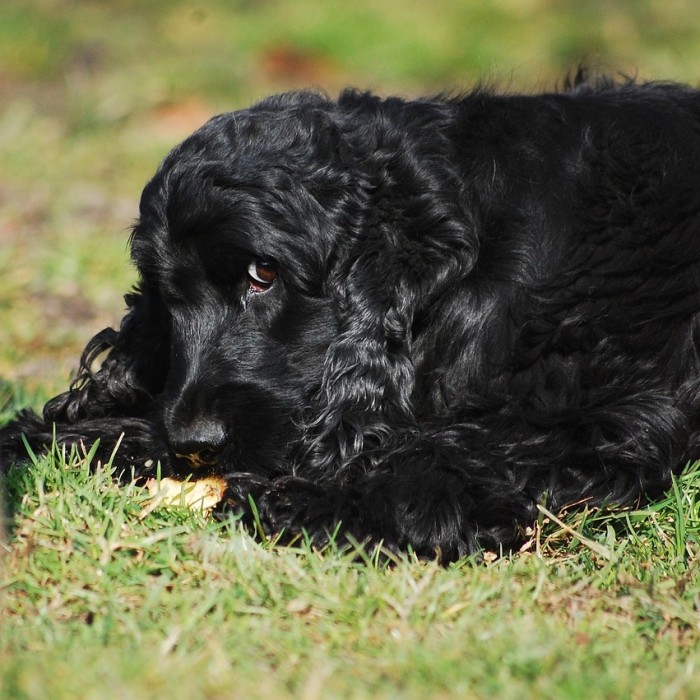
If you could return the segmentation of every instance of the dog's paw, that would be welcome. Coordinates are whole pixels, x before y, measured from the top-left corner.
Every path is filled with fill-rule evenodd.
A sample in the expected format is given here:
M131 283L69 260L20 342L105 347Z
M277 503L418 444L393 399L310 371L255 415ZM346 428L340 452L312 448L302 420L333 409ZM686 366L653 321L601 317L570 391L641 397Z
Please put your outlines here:
M306 480L295 477L284 477L273 481L270 486L262 495L257 504L260 522L267 536L279 536L283 542L289 542L300 536L308 537L316 547L322 547L328 544L330 540L344 541L346 532L352 531L354 538L363 539L362 534L358 531L358 523L354 513L352 501L340 490L332 490Z

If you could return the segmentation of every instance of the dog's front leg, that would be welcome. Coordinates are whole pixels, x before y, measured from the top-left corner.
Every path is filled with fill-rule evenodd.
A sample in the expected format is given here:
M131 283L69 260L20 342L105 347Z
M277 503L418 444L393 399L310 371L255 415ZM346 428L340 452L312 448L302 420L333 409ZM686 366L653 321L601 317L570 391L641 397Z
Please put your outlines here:
M488 542L481 539L487 530L476 520L473 497L462 474L432 468L412 473L403 463L401 471L385 469L374 470L351 482L321 484L298 477L279 477L264 484L260 481L251 484L249 476L240 479L231 474L229 494L223 507L241 512L244 524L253 525L254 514L246 498L249 494L254 502L258 521L267 536L280 536L285 543L305 534L318 547L325 546L333 537L338 544L359 543L369 550L379 546L391 552L411 550L421 558L436 559L446 563L474 552ZM507 524L500 523L497 537L503 540L514 536L515 528L510 519Z

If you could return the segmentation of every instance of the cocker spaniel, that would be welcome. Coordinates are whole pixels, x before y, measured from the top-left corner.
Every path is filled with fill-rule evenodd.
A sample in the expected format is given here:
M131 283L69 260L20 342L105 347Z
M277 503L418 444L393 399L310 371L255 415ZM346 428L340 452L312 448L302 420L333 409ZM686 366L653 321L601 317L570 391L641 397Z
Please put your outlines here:
M450 561L484 547L513 546L542 503L555 510L573 503L634 505L670 486L672 473L700 455L700 93L682 85L600 81L549 94L507 96L482 88L465 96L409 101L346 90L337 101L306 91L271 97L248 109L215 117L169 154L144 191L130 249L140 277L119 330L105 329L88 342L71 389L47 402L42 417L25 410L0 433L6 463L22 459L22 434L36 450L52 443L89 445L100 439L99 456L123 468L147 479L158 469L172 479L220 478L227 486L219 508L239 510L245 523L256 517L266 530L289 538L304 532L320 546L333 534Z

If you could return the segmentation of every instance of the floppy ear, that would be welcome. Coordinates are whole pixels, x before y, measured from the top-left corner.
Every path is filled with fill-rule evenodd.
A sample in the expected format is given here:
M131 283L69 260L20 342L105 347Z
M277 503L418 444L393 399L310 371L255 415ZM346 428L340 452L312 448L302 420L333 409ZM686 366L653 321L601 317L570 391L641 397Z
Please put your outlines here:
M413 347L416 315L448 287L463 279L473 266L479 249L475 229L463 204L460 179L445 164L445 158L407 152L412 147L402 138L393 150L367 148L373 155L373 166L368 173L369 160L363 160L365 201L358 225L338 247L346 246L327 286L335 302L342 331L328 349L323 380L305 430L305 441L298 459L297 474L333 473L337 476L345 469L352 471L353 463L365 470L367 460L360 466L355 457L361 454L374 463L404 434L417 430L412 402L416 372Z
M382 259L368 252L357 258L348 273L343 285L336 289L336 304L342 323L342 331L327 352L322 386L316 399L317 406L313 420L306 428L306 433L311 439L304 457L304 468L314 467L324 469L331 465L339 466L353 455L381 443L388 423L410 423L412 419L411 393L413 388L414 372L411 349L410 326L417 300L417 289L399 281L401 291L379 284Z
M118 331L111 328L104 329L90 340L82 354L79 371L69 390L51 399L44 407L44 419L49 422L73 423L90 418L129 416L139 416L148 413L154 397L163 390L168 367L169 339L168 317L154 293L146 289L137 288L124 298L129 309ZM101 354L108 353L98 370L94 371L93 366Z

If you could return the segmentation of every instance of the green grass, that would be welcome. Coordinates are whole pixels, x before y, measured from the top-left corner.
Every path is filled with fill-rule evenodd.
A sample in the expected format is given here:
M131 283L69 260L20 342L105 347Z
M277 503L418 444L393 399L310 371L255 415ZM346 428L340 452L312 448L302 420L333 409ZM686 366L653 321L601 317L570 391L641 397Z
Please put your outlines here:
M689 467L667 499L640 512L568 514L560 525L544 513L525 552L485 561L465 561L447 569L408 558L385 566L334 550L320 554L303 544L289 550L254 541L233 523L218 523L182 509L150 510L140 489L116 486L107 470L90 470L84 459L54 454L8 474L5 536L0 561L0 698L318 697L689 698L700 697L699 471ZM317 85L332 94L346 84L409 95L464 89L484 79L514 90L553 88L583 60L603 70L700 83L700 15L693 0L447 0L386 2L319 0L112 0L108 1L4 0L0 4L0 424L16 409L64 389L86 339L122 316L122 295L135 280L127 255L128 229L137 215L140 190L168 149L214 113L244 106L270 92Z
M0 657L0 698L291 697L377 697L622 698L696 697L700 690L700 582L697 577L700 529L700 468L688 469L666 500L643 511L612 514L584 513L568 516L565 530L544 518L527 551L508 557L464 561L447 569L408 558L381 564L333 548L320 554L302 542L296 549L255 542L232 522L217 523L185 508L148 509L146 494L136 486L117 487L107 468L91 470L88 459L56 453L9 473L10 543L5 546L2 577Z

